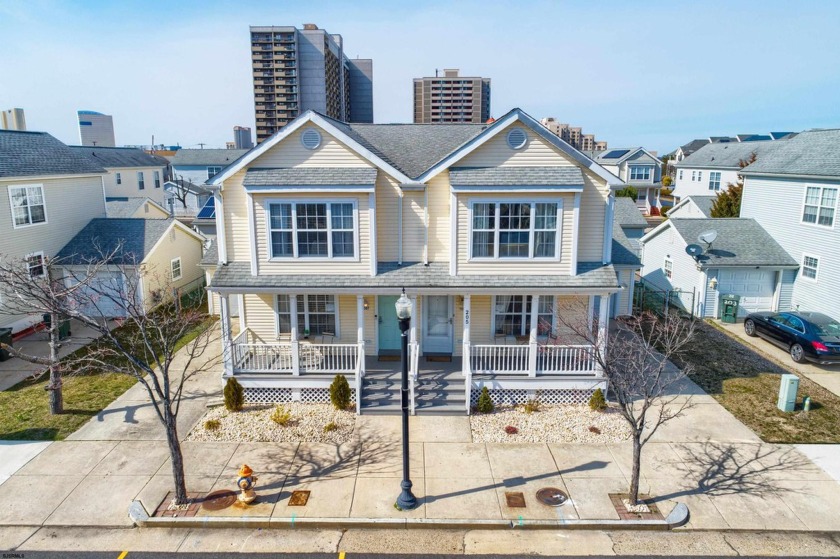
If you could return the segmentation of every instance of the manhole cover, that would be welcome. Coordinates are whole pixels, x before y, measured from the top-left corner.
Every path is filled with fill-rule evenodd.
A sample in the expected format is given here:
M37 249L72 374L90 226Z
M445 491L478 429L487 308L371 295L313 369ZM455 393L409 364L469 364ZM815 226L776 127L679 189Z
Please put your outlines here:
M505 492L505 495L507 506L511 508L525 508L526 506L524 494L520 492Z
M299 490L297 491L293 491L288 503L288 506L306 506L310 495L310 490Z
M219 490L209 494L202 500L202 508L212 511L218 511L229 507L235 503L237 499L237 495L234 491L228 490Z
M555 488L547 487L549 488L542 488L536 492L536 496L537 500L546 505L555 507L560 506L565 503L568 497L562 490Z

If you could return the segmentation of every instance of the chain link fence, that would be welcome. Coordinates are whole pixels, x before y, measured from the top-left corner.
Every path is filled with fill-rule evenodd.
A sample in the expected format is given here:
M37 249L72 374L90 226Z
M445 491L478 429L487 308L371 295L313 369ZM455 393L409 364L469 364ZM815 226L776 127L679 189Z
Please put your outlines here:
M661 315L674 312L681 316L693 319L697 294L696 289L689 290L671 289L662 289L638 277L634 293L633 310L635 315L646 311Z

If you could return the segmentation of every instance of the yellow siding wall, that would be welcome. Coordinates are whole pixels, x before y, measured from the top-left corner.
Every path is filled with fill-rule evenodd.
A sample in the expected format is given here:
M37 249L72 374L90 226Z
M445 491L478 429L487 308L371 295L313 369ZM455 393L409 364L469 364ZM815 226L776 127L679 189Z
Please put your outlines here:
M144 302L151 303L151 292L160 289L164 290L163 296L168 299L172 294L172 289L183 287L198 279L203 275L203 270L198 265L202 256L202 241L175 226L167 233L160 244L147 258L144 263L143 287ZM171 274L171 260L177 257L181 257L181 279L173 281Z
M307 125L291 135L252 162L249 167L258 168L318 167L373 167L369 163L325 131L314 125ZM318 129L322 137L321 145L314 150L310 150L301 145L300 138L302 132L310 127Z
M425 241L424 210L424 192L419 192L412 191L405 192L403 202L403 233L402 237L403 247L403 262L423 262Z
M368 295L365 297L370 307L364 311L364 326L365 348L365 353L368 355L376 355L378 350L376 344L377 337L376 330L378 326L376 315L376 297L373 295Z
M224 182L224 189L222 193L224 213L225 239L228 261L250 261L250 245L248 227L247 198L243 185L245 170L241 170Z
M247 327L266 343L277 342L277 336L276 331L277 327L274 303L275 299L273 294L246 294L243 296L244 308L239 311L245 313L245 323Z
M375 197L376 203L376 217L378 261L389 262L398 262L399 246L398 230L399 200L401 192L397 182L380 171L377 176Z
M585 189L581 196L580 221L578 255L578 262L601 262L603 257L603 246L604 222L609 190L605 182L600 178L596 181L589 173L584 172Z
M158 207L148 202L146 202L139 207L131 217L137 218L156 219L166 219L170 217L169 213L162 210Z
M448 171L438 175L429 181L427 185L429 210L429 261L434 262L450 262L450 187Z
M339 339L341 343L357 343L357 308L356 295L350 296L338 296L339 322Z
M527 146L517 150L511 149L507 144L506 136L510 129L521 125L515 123L492 138L463 159L454 165L458 167L522 166L573 166L577 164L565 154L560 152L547 142L526 128L522 127L528 136Z

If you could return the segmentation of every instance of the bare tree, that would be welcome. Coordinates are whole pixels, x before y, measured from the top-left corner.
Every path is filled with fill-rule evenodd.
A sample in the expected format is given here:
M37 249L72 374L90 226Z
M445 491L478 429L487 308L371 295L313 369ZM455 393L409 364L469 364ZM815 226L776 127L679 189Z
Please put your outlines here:
M558 319L566 335L591 346L590 355L608 382L608 390L618 410L630 428L633 446L632 471L629 490L630 504L637 505L638 499L642 449L662 425L679 416L692 405L690 396L682 394L691 366L679 369L669 363L670 359L684 352L694 333L694 323L669 312L662 317L649 313L617 321L609 343L598 339L598 329L586 315L582 320L580 312L559 313ZM548 342L553 344L562 339L562 335Z

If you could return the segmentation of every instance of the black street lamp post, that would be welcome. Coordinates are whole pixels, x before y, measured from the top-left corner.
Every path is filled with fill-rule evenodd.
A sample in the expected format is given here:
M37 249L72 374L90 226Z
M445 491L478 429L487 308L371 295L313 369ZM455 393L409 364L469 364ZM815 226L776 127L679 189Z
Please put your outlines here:
M403 479L400 486L402 490L396 501L396 507L400 510L410 510L416 508L417 500L411 491L412 485L409 469L409 396L408 379L408 333L410 326L412 307L411 302L406 295L404 288L400 297L395 304L401 335L401 396L402 420Z

